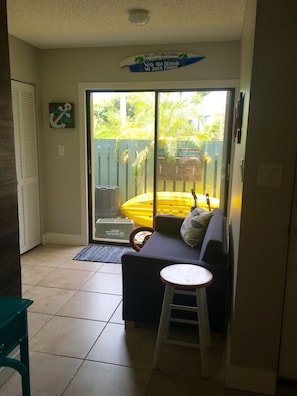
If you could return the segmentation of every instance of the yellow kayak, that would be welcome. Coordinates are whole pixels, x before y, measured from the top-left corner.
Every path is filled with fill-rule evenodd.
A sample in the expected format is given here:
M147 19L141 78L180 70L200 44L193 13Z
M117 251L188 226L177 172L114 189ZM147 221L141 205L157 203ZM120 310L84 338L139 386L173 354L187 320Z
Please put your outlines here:
M189 213L194 204L193 196L191 193L181 192L170 192L165 191L161 192L157 192L157 214L167 214L186 217ZM137 225L152 227L153 225L153 193L146 193L144 194L138 195L125 202L121 207L122 214L128 218L133 220ZM197 198L197 206L208 209L208 206L206 196L202 194L196 194ZM211 197L209 197L211 210L212 209L219 207L219 199Z

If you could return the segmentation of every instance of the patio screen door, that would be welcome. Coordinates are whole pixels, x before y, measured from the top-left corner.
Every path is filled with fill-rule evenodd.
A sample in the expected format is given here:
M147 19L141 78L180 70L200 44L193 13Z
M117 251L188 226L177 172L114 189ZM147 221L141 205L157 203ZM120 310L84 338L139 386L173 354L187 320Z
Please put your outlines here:
M158 213L172 214L186 216L194 205L202 206L207 210L217 207L224 207L226 200L226 166L228 154L228 138L231 127L232 92L227 90L185 91L111 91L87 91L87 103L89 111L88 122L89 206L89 230L90 242L128 243L130 234L135 227L146 226L153 227L154 215Z

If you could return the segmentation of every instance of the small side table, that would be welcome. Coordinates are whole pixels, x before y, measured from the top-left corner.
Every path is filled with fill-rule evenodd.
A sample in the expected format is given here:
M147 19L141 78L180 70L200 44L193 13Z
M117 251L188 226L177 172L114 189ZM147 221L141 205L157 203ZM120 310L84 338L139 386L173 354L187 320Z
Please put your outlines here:
M30 396L30 383L29 362L28 339L27 314L27 308L34 302L30 300L10 297L0 297L0 366L4 366L12 368L16 370L21 374L22 380L22 388L23 396ZM20 360L7 356L18 346L20 347Z

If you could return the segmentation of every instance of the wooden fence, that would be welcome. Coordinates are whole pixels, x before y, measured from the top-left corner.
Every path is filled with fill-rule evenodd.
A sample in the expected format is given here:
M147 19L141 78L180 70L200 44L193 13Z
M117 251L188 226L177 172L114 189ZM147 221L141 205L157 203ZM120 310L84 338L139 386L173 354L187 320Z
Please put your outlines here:
M105 139L94 139L93 146L93 158L94 182L95 186L119 186L119 191L121 204L136 195L153 191L154 161L154 156L151 141L145 140L125 140ZM197 149L188 142L178 142L177 156L175 162L169 162L164 156L161 150L158 153L157 170L157 187L159 191L172 191L189 192L193 189L200 194L207 193L211 196L220 198L220 186L222 162L223 141L204 141L200 149ZM141 176L138 182L134 179L133 166L137 156L145 147L149 147L150 155L143 165Z

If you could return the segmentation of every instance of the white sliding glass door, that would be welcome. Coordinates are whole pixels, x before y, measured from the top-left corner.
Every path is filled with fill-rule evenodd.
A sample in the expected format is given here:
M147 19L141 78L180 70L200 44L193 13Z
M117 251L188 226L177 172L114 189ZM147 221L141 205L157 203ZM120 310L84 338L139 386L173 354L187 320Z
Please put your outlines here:
M133 229L140 226L153 226L154 215L158 213L172 214L186 216L194 204L194 197L197 197L196 205L212 209L219 207L224 208L227 178L226 172L228 157L228 135L230 139L231 90L175 90L171 91L87 91L87 103L89 111L88 124L89 207L89 233L91 242L104 242L127 243Z

